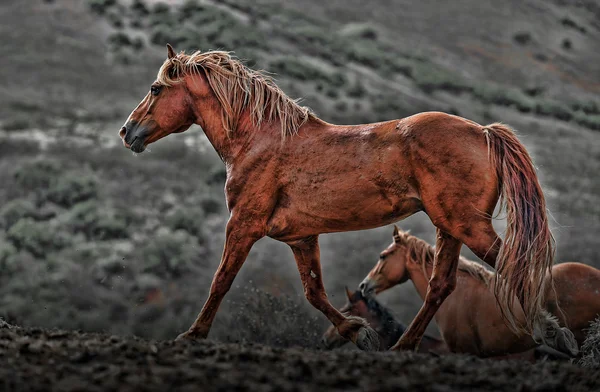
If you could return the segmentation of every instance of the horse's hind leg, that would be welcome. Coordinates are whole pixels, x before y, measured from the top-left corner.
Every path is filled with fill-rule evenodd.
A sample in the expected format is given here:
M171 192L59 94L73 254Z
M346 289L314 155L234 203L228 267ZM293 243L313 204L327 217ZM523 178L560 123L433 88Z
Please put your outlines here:
M443 302L453 291L456 285L456 273L460 254L461 242L447 233L438 228L437 233L436 250L433 271L429 284L425 300L420 310L415 318L400 339L392 348L392 350L413 350L417 349L425 330L433 317Z
M332 323L337 329L341 336L353 342L361 349L367 351L377 350L379 347L379 339L377 333L369 327L365 320L357 317L346 317L331 305L327 298L322 279L320 260L320 255L318 241L318 237L315 236L292 242L287 244L292 248L304 288L305 295L307 299L314 307L322 312Z
M480 258L493 267L495 267L496 261L502 241L495 232L492 225L491 220L484 218L478 220L474 217L471 224L467 226L454 225L453 234L458 238L476 254ZM549 346L574 357L578 354L578 348L572 332L567 328L561 327L553 316L547 312L542 312L541 317L535 322L533 334L534 341L540 341Z

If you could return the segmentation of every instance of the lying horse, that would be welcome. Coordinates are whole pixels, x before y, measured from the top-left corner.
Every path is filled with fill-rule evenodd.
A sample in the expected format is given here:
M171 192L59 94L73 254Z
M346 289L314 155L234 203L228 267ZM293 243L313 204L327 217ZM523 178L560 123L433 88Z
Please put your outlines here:
M341 313L356 317L360 317L366 320L369 324L379 335L380 351L387 350L394 345L405 331L405 326L394 318L391 312L373 297L367 297L363 296L360 290L351 293L346 287L347 303L339 309ZM440 354L449 351L443 341L425 334L422 339L418 351L424 353L429 353ZM337 331L334 326L330 326L323 335L322 342L325 348L330 349L334 349L344 345L349 342L341 336Z
M568 352L577 349L571 333L565 329L548 329L542 288L554 256L554 240L549 228L545 199L530 155L509 127L498 123L484 126L460 117L437 112L422 113L402 119L364 125L334 125L324 121L289 97L264 74L250 69L225 51L177 53L168 45L168 55L148 93L118 132L125 147L139 154L150 144L172 133L184 132L193 124L199 124L226 167L225 196L230 215L226 228L224 251L204 306L190 329L178 337L193 340L207 337L219 306L255 242L266 236L287 243L293 252L308 301L328 318L341 335L365 349L377 349L377 334L361 319L345 317L328 301L322 279L318 236L323 233L368 229L392 223L424 210L437 228L437 249L430 287L422 308L394 348L415 350L433 316L456 285L456 274L461 247L463 243L500 272L495 291L504 319L513 330L533 335L534 329L543 331L539 337ZM491 217L499 201L506 206L508 225L503 242L494 231ZM516 318L509 303L516 297L525 310L525 317Z
M491 289L496 275L479 264L461 257L459 261L457 277L458 281L457 288L446 300L435 315L435 319L445 342L452 352L473 354L482 357L492 357L522 352L538 346L531 336L514 334L505 324ZM582 344L585 338L585 330L600 313L600 271L592 267L578 263L566 263L553 266L555 292L549 284L546 288L547 307L562 325L567 325L573 332L578 343ZM393 243L381 253L379 261L359 286L360 291L367 297L386 290L411 279L421 298L425 298L428 288L428 282L432 273L435 249L426 242L394 227ZM522 312L516 299L513 304L516 314Z

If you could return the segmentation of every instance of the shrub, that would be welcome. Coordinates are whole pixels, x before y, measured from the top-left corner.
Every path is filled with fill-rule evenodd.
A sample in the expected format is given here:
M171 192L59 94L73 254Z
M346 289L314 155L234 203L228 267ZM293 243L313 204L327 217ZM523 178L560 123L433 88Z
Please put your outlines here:
M144 1L142 0L134 0L131 5L130 7L133 12L137 17L141 17L149 15L150 12L147 7Z
M0 210L0 223L2 227L6 230L10 229L13 225L23 218L30 218L35 216L36 212L36 207L31 201L24 199L18 199L7 202Z
M106 10L117 4L117 0L89 0L89 5L92 10L93 11L98 14L101 15L105 14Z
M92 175L85 173L69 173L58 178L49 188L47 194L47 199L59 205L66 207L70 207L77 203L87 200L96 196L97 192L97 181Z
M555 117L561 120L568 121L572 119L573 115L569 108L564 105L557 103L549 101L538 101L535 106L535 111L537 114Z
M9 229L7 233L8 240L18 249L26 250L35 256L40 258L45 256L49 252L60 249L68 245L69 241L63 233L57 233L49 223L45 222L36 222L28 217L20 220Z
M14 118L8 120L3 123L2 128L6 131L19 131L28 129L34 126L33 122L30 116L21 115Z
M579 102L575 102L571 104L571 109L575 111L581 111L586 114L600 114L600 106L597 102L593 101L589 101Z
M473 95L484 103L513 107L522 112L531 112L535 106L532 99L521 92L517 90L487 85L483 85L473 88Z
M0 237L0 276L6 272L12 272L14 268L12 264L13 258L18 252L17 248L11 243L5 240L4 238Z
M423 62L413 66L411 76L417 85L424 91L429 93L438 90L446 90L457 93L470 90L470 86L457 75L446 71L432 64Z
M24 164L15 171L15 178L18 185L27 190L42 190L49 187L56 177L60 174L61 170L60 166L57 161L47 160L38 160L31 163Z
M5 139L0 142L0 156L4 159L13 156L22 157L35 155L39 153L40 149L39 142L32 140L23 140Z
M590 327L587 333L587 336L580 350L580 357L577 363L581 366L588 368L600 368L600 318L595 318L597 319L590 323Z
M281 58L271 62L270 67L271 71L303 81L309 81L313 82L322 81L334 87L340 87L347 83L347 80L345 75L341 73L328 73L316 67L295 58L290 57L288 58Z
M222 212L223 208L223 202L215 197L214 197L207 196L202 199L200 203L206 215L215 214Z
M204 236L205 234L203 228L205 215L202 208L194 207L189 208L179 207L166 218L166 223L173 231L180 230L184 230L190 234L197 237L199 243L203 244L205 239Z
M115 48L127 47L132 45L132 42L128 35L122 32L118 32L111 34L108 39L109 43Z
M94 199L74 205L70 213L68 225L73 231L83 233L89 240L105 240L125 238L129 236L126 223L123 218L115 216L114 212L111 208L104 206L100 207Z
M155 3L152 9L152 13L157 14L166 14L170 12L170 8L168 4L159 1Z
M182 229L174 232L164 229L160 229L158 233L142 247L140 251L136 252L135 256L140 258L138 264L143 266L143 272L149 272L163 278L178 278L191 271L195 265L202 265L202 257L205 253L205 249L199 245L195 238Z
M363 23L351 23L346 25L342 28L341 33L344 36L352 38L358 38L370 40L377 40L378 36L377 30L369 24Z
M600 115L587 115L581 112L576 112L574 115L574 121L580 125L595 130L600 130Z
M343 101L338 101L334 106L335 110L341 112L345 112L348 110L348 106L347 102Z
M107 13L106 17L110 24L115 28L120 29L124 27L124 24L122 19L118 12L110 12L108 13Z
M531 42L532 41L532 37L530 33L526 32L519 32L514 35L513 38L517 43L521 45L525 45Z
M348 95L351 97L356 98L360 98L367 94L367 91L359 79L347 90Z

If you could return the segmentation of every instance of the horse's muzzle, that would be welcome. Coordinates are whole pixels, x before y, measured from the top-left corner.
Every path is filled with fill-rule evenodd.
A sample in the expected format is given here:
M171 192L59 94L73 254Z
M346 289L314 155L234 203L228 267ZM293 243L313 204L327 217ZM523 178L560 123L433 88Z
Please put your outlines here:
M363 297L367 298L372 296L376 294L375 293L376 285L374 281L368 278L365 278L359 285L359 289Z
M140 153L144 151L145 147L145 138L143 130L140 130L138 124L128 123L123 126L119 132L119 135L122 140L125 147L132 150L133 152Z

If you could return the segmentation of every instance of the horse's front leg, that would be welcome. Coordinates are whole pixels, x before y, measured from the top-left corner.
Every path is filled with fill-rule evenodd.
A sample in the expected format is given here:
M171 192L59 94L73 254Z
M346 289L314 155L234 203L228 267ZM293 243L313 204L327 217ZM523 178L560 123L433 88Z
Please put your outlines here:
M320 261L320 254L317 235L300 240L288 244L292 249L299 270L304 289L305 296L310 303L327 317L337 329L341 336L353 342L361 349L367 351L377 350L379 347L379 339L377 333L372 329L368 325L364 319L356 317L346 317L330 304L323 284Z
M177 339L203 339L207 337L219 306L226 293L228 292L236 276L247 257L254 243L259 239L264 236L264 231L259 227L241 225L236 219L232 218L228 222L226 230L226 239L221 262L213 278L208 299L206 301L199 315L187 332L180 335Z
M417 350L426 329L435 314L443 302L453 291L456 285L456 275L460 254L461 242L438 228L437 233L436 250L433 269L426 296L424 303L415 318L399 340L391 349L394 350Z

